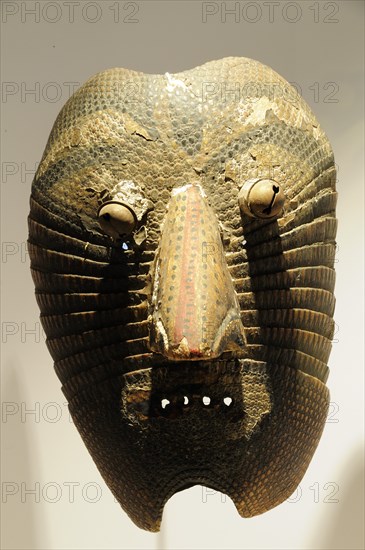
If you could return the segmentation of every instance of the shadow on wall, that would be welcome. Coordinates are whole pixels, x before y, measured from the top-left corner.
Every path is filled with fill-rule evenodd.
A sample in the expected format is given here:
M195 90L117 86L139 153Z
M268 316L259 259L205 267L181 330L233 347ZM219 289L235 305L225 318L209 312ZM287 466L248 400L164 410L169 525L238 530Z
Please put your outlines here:
M364 550L364 456L362 448L358 448L352 452L349 458L344 472L338 478L342 480L338 495L339 502L329 510L325 521L321 517L321 524L315 532L324 534L316 539L310 547L320 550Z
M39 479L39 470L34 466L39 462L37 444L32 437L28 422L21 422L19 415L11 416L4 414L5 404L9 407L28 402L26 389L20 379L15 358L3 366L3 399L2 440L3 444L2 455L3 476L2 481L2 511L3 527L1 540L3 548L11 550L40 548L48 540L46 522L42 521L42 528L41 541L37 532L37 515L35 506L42 507L41 503L35 503L35 494L26 494L26 490L32 490Z

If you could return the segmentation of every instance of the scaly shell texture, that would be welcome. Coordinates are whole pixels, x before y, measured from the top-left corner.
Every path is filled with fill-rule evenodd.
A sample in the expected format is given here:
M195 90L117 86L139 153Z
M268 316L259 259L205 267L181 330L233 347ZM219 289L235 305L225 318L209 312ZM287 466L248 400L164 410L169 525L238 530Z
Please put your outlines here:
M234 57L211 62L178 74L152 75L118 68L107 70L89 79L68 101L56 119L32 186L29 221L29 249L32 275L47 341L73 420L100 472L120 504L138 526L151 531L159 530L164 504L176 492L200 483L229 495L244 518L263 513L287 499L303 477L319 441L328 412L327 365L333 335L336 178L332 147L306 103L282 77L257 61ZM271 179L285 196L282 214L268 219L249 216L239 208L238 193L248 181ZM98 221L98 210L106 201L127 206L136 217L134 233L115 239L104 232Z

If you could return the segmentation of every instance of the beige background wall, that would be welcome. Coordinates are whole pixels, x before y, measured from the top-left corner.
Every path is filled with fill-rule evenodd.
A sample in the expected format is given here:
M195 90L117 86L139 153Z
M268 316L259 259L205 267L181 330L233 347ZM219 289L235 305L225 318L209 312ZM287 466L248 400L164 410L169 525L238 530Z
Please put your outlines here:
M154 1L119 2L114 0L91 2L80 1L2 2L2 179L1 183L2 281L2 546L7 549L186 549L363 549L362 526L363 354L363 148L363 1L246 2ZM40 160L53 121L71 91L91 75L108 67L121 66L152 73L177 72L223 56L249 56L269 65L299 87L333 143L338 169L339 204L338 209L337 295L336 322L338 326L330 362L331 374L328 382L333 402L323 438L301 486L291 499L271 512L250 520L239 519L232 503L222 495L197 487L174 496L166 506L161 534L148 534L135 527L114 501L72 425L40 326L26 251L28 202L35 163Z

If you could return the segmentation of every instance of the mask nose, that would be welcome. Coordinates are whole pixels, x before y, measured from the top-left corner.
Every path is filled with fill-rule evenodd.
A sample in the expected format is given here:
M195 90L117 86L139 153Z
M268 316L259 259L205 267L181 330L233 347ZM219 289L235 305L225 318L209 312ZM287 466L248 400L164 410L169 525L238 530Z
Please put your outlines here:
M201 360L219 357L223 352L241 349L245 343L244 329L241 321L238 301L231 277L227 266L216 215L209 205L205 195L199 185L189 184L173 191L169 204L154 265L153 274L150 326L150 349L172 360Z

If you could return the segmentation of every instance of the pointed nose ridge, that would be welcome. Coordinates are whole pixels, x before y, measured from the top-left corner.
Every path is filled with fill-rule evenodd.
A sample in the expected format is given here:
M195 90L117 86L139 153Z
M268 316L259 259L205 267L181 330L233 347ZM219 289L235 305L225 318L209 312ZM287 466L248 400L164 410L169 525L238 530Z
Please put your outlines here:
M151 308L150 341L151 350L162 354L167 358L173 360L201 360L217 358L224 352L240 349L245 345L244 329L241 321L238 300L226 261L216 215L211 208L203 191L199 185L189 184L173 191L169 204L153 269L153 287Z

